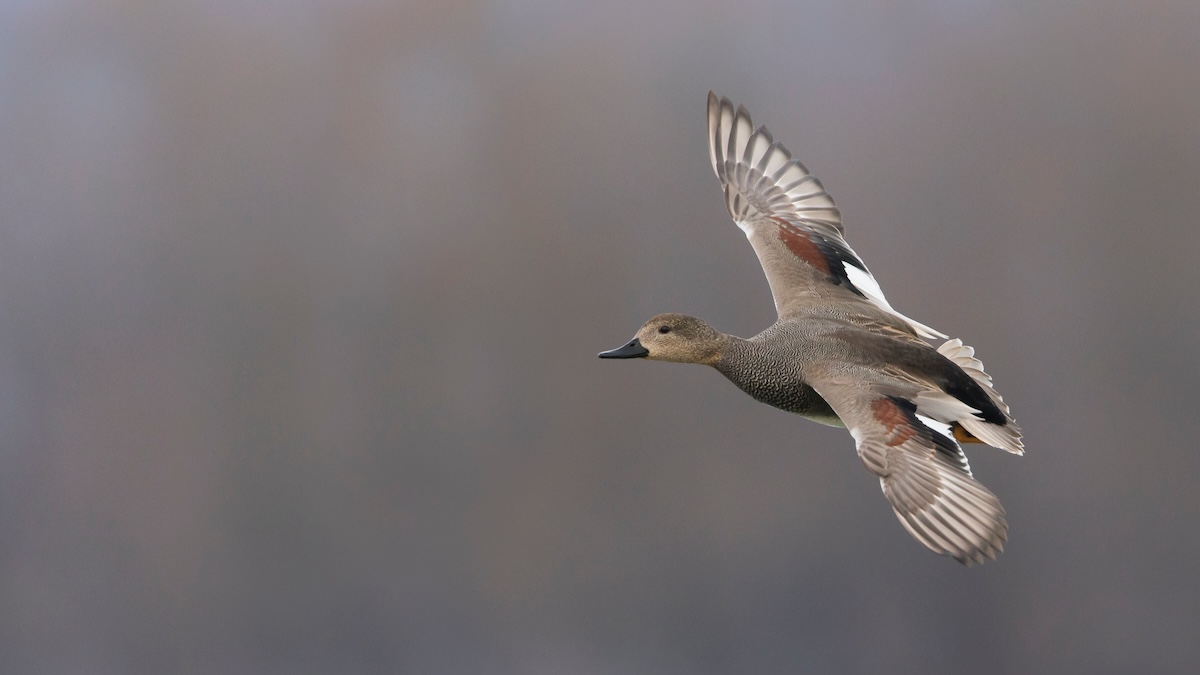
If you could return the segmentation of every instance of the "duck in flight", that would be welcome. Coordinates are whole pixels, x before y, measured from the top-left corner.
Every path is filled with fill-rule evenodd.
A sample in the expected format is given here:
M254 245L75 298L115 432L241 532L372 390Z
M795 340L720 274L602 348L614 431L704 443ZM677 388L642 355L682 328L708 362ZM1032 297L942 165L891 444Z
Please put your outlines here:
M961 444L984 443L1018 455L1023 454L1021 432L972 348L953 338L934 348L924 340L948 337L893 310L865 264L846 242L839 210L821 184L765 127L754 128L747 109L708 93L708 132L710 160L723 189L728 213L749 239L766 275L778 315L777 322L749 340L719 332L701 319L671 312L650 318L626 345L599 354L600 358L623 359L638 358L710 365L756 400L828 425L848 428L864 468L879 478L883 492L904 528L925 547L969 565L996 558L1007 538L1006 514L996 496L974 479Z

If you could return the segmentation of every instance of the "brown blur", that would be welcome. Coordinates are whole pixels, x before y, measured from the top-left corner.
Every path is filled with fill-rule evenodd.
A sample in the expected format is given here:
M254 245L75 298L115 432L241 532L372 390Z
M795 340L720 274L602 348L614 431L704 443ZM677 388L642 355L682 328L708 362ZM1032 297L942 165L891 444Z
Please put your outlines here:
M1020 673L1188 672L1200 656L1200 451L1200 266L1200 4L1093 2L666 2L170 2L0 1L0 673ZM847 435L755 403L707 368L597 360L658 311L690 312L743 337L767 327L775 313L755 255L726 215L705 147L704 97L710 88L743 104L821 178L842 209L849 239L900 311L974 345L1026 433L1026 458L969 446L974 472L1007 507L1011 540L1000 560L972 570L928 553L902 530Z

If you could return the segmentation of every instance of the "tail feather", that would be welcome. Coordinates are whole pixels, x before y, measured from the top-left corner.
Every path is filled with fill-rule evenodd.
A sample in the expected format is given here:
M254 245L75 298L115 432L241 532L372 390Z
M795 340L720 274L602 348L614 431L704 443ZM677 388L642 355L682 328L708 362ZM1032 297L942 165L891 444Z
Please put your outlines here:
M965 430L986 444L1020 455L1024 453L1021 431L1011 416L1009 408L1000 395L992 386L992 378L985 372L982 362L974 357L974 349L957 338L946 341L936 350L957 365L982 387L986 394L1004 414L1006 422L1002 425L990 423L970 415L957 420Z

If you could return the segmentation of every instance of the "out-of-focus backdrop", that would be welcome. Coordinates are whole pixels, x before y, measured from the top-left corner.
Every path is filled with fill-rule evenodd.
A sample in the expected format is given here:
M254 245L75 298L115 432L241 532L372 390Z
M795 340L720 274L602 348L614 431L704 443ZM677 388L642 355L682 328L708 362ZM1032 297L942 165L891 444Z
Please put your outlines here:
M1193 2L608 2L51 2L0 2L0 671L7 673L367 673L1191 672L1200 656L1200 413L1200 4ZM928 553L902 530L846 434L758 405L707 368L597 360L657 311L691 312L734 334L752 335L775 318L767 287L750 246L727 216L706 155L704 102L710 88L743 104L822 179L843 210L848 237L901 311L975 345L1027 434L1027 457L971 447L975 473L1004 500L1012 532L1007 552L974 570Z

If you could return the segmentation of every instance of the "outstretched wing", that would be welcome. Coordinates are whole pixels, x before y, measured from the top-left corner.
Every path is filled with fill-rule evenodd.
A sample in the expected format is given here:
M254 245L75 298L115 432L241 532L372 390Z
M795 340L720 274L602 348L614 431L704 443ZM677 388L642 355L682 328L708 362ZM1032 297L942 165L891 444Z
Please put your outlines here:
M722 181L728 212L749 238L769 281L779 318L788 318L810 311L815 301L862 302L909 327L914 334L935 339L947 336L899 314L890 305L864 263L846 243L839 210L821 184L764 126L754 130L750 115L742 105L735 110L730 100L708 93L708 122L710 157L716 175Z
M917 412L916 404L904 398L887 393L884 387L864 381L855 381L844 375L834 379L820 379L811 384L829 403L855 439L859 456L867 470L879 477L882 489L902 524L912 536L934 552L950 556L967 565L994 559L1007 539L1007 523L999 499L973 478L963 451L952 438L931 428Z

